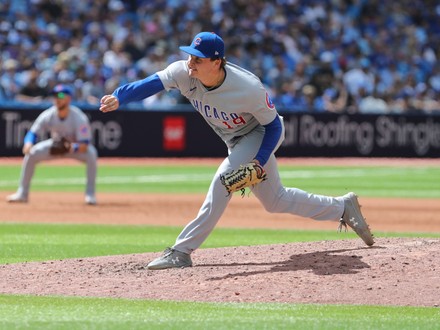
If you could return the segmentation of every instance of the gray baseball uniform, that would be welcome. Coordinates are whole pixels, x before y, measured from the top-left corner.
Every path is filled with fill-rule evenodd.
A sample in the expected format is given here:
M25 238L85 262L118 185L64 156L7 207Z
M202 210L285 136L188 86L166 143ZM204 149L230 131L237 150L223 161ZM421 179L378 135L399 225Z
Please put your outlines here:
M231 197L226 191L219 179L220 174L226 173L254 159L261 145L265 130L263 126L273 121L278 114L260 80L253 74L229 62L225 67L226 75L224 82L218 87L209 91L199 80L190 77L187 61L178 61L171 64L164 70L157 73L166 90L177 89L185 96L226 144L228 148L228 155L219 167L212 181L204 202L195 219L187 225L179 235L173 248L184 253L190 253L196 249L203 243L214 228L226 208ZM316 220L339 220L344 212L344 203L341 197L332 197L313 194L294 188L285 188L280 180L276 159L272 153L264 167L267 174L267 180L253 187L252 191L269 213L287 213L312 218ZM284 138L284 127L283 133L274 151L278 148Z
M91 129L88 117L76 106L70 105L69 115L63 119L59 118L56 106L52 106L41 113L37 118L29 130L41 139L50 134L50 138L37 143L32 148L28 154L24 157L19 187L17 191L17 194L27 199L28 198L31 181L34 174L36 164L42 161L63 158L72 158L85 163L87 168L86 195L95 196L95 187L97 168L97 149L89 142L87 152L83 153L67 153L63 155L52 155L48 152L54 138L64 137L71 142L78 142L91 141Z
M110 95L104 95L101 99L100 111L107 112L116 110L121 104L142 100L164 90L176 89L180 91L226 144L228 148L228 155L220 165L212 181L204 202L197 215L180 233L173 247L165 249L164 254L147 264L147 269L157 270L162 269L188 267L193 266L190 254L204 242L219 220L231 198L220 178L243 164L254 162L263 166L267 174L267 180L254 185L251 189L267 211L274 213L285 213L303 216L319 220L340 220L340 228L348 225L370 246L374 244L373 237L363 217L355 194L351 193L338 197L316 195L294 188L285 188L281 183L274 154L284 139L284 125L263 85L258 77L244 69L227 62L224 56L224 43L221 37L212 32L203 31L195 36L190 46L179 46L180 50L190 55L187 61L176 61L163 70L140 80L120 86Z

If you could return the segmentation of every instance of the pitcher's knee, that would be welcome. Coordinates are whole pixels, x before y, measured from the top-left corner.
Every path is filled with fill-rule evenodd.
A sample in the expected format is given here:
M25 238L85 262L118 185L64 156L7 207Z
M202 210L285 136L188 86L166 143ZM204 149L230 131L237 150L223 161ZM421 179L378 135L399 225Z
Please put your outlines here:
M32 162L34 163L39 162L43 160L49 159L49 155L46 154L40 151L33 149L32 148L26 156L28 160L28 162Z
M263 206L265 210L269 213L279 213L279 211L277 207L277 203L275 202L271 202L273 203L262 203Z

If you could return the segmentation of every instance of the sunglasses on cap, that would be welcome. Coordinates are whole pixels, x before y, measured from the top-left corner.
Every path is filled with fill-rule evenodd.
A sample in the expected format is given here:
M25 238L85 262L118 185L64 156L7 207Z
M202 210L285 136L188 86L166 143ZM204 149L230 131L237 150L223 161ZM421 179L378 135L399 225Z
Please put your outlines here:
M63 92L59 92L54 94L55 98L63 99L67 96L69 95Z

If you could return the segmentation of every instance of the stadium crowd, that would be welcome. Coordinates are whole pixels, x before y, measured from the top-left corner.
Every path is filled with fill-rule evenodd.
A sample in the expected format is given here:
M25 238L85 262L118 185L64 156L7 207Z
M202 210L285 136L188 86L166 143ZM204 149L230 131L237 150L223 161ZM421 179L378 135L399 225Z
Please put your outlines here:
M143 78L165 67L174 60L187 58L177 46L190 44L192 36L203 30L216 32L224 39L226 46L226 59L243 67L258 75L270 91L273 99L280 111L296 111L371 113L423 113L440 112L440 4L434 0L407 0L391 1L369 0L209 0L80 0L0 0L0 101L14 101L32 103L44 101L55 84L61 82L74 86L76 102L97 105L102 95L110 93L119 85ZM145 108L163 108L188 102L178 93L161 93L138 104Z

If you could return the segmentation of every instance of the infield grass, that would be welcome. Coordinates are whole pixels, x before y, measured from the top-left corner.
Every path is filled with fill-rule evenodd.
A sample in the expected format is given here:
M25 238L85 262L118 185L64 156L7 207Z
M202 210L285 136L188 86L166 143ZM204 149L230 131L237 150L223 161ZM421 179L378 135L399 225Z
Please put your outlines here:
M384 329L388 330L417 329L438 329L439 312L437 308L359 306L306 304L218 303L208 303L156 301L98 298L9 296L0 296L0 328L5 329L43 329L47 330L76 329L113 329L117 330L146 329L217 329L360 329Z
M0 264L22 262L52 260L74 258L162 251L168 245L175 240L182 228L176 227L104 225L76 224L46 224L24 223L0 223ZM246 246L341 239L358 239L354 232L339 233L335 231L287 230L216 228L200 248L210 248L234 246ZM417 233L391 233L387 234L375 233L376 237L386 236L403 237L440 237L440 233L427 234Z
M284 185L298 188L315 193L337 196L349 191L354 191L363 196L380 197L440 198L440 167L366 167L340 166L336 167L312 166L288 166L280 165L280 175ZM115 166L101 165L98 170L97 188L98 192L154 192L177 193L205 193L216 170L216 166L176 166L170 165L152 166ZM32 183L32 191L83 191L85 180L85 166L51 166L42 164L37 167ZM20 170L20 166L0 166L0 191L16 191Z
M225 304L72 297L44 297L0 295L0 329L347 329L438 329L440 322L440 309L436 308L293 304ZM6 223L0 223L0 263L49 260L92 256L152 252L161 251L168 243L173 241L182 228L170 227ZM355 191L362 196L440 198L440 169L433 167L312 167L280 166L281 177L285 186L293 186L316 193L332 195L340 195L348 191ZM216 168L212 166L169 166L99 166L98 179L98 192L136 192L205 193ZM252 245L321 240L355 238L353 233L339 234L334 231L310 231L216 228L201 248L244 245ZM32 191L84 191L84 166L49 166L41 163L37 168L32 187ZM15 191L20 173L20 166L0 166L0 191ZM386 236L440 237L440 234L420 234L376 233L377 237Z

